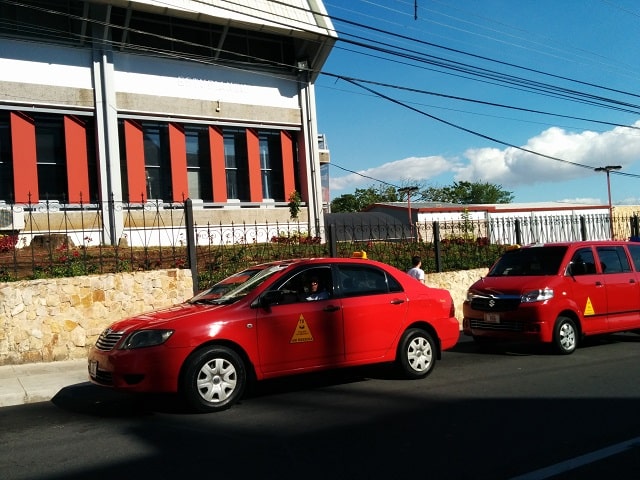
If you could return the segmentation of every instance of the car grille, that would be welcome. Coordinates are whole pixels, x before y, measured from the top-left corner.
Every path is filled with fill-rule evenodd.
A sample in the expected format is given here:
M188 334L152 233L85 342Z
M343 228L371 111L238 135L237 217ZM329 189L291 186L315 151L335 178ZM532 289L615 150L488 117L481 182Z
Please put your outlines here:
M520 321L505 321L503 320L499 323L495 323L485 322L484 320L476 319L471 319L470 324L472 329L490 330L497 331L503 331L520 332L524 331L524 323Z
M96 375L93 379L100 384L108 386L113 385L113 379L112 374L113 373L98 369L96 373Z
M100 335L96 342L95 347L100 350L107 351L112 350L122 337L124 333L120 332L115 332L110 329L105 329Z
M502 312L516 310L520 304L520 296L497 296L493 297L487 296L476 296L471 299L470 305L472 309L480 311L491 312Z

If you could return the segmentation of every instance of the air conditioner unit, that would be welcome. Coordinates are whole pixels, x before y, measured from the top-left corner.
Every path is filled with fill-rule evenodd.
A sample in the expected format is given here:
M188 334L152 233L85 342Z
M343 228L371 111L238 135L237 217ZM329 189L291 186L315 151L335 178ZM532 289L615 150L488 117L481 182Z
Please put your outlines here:
M23 230L25 227L25 219L23 211L18 211L12 210L8 208L0 208L0 231L12 231Z

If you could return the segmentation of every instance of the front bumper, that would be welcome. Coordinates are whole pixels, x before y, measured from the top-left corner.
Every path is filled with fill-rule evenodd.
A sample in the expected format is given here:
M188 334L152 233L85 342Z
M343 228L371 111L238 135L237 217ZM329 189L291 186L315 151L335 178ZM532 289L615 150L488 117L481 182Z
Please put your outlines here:
M170 392L174 393L178 391L180 370L189 352L184 349L167 348L162 346L143 348L132 350L119 350L103 351L93 347L90 351L88 357L88 368L90 381L95 384L133 392L142 392L153 393Z
M541 318L535 308L521 308L515 311L492 313L474 310L466 305L463 311L463 331L465 335L481 338L498 340L521 341L547 343L552 341L553 331L552 333L553 323Z

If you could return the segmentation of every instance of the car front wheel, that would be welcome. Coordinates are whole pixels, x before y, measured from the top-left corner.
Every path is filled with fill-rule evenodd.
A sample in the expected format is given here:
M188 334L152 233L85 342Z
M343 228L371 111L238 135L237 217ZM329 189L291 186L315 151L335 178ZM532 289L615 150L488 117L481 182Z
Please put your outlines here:
M434 369L436 361L436 346L433 337L427 332L421 329L413 328L406 331L400 342L397 362L401 372L406 378L415 379L424 378Z
M577 347L578 339L578 332L575 323L571 318L560 316L556 321L554 332L554 346L556 351L561 354L566 355L573 353Z
M206 348L195 353L188 359L181 384L181 393L188 405L193 409L200 412L211 412L223 410L228 408L239 400L243 393L247 379L246 369L243 361L235 351L226 347L216 346Z

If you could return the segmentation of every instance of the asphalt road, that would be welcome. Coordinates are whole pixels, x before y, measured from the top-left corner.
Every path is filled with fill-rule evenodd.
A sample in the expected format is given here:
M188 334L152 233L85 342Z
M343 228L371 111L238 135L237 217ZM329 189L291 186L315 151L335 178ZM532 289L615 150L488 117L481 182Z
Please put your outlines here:
M557 356L540 347L510 345L480 349L463 336L455 349L446 353L430 377L417 381L400 380L386 367L355 369L264 382L247 398L228 411L212 414L187 414L173 397L122 395L85 383L64 388L51 402L0 408L0 475L1 479L202 478L277 479L524 479L636 479L640 470L640 416L637 412L640 395L640 335L620 334L593 340L570 356Z

